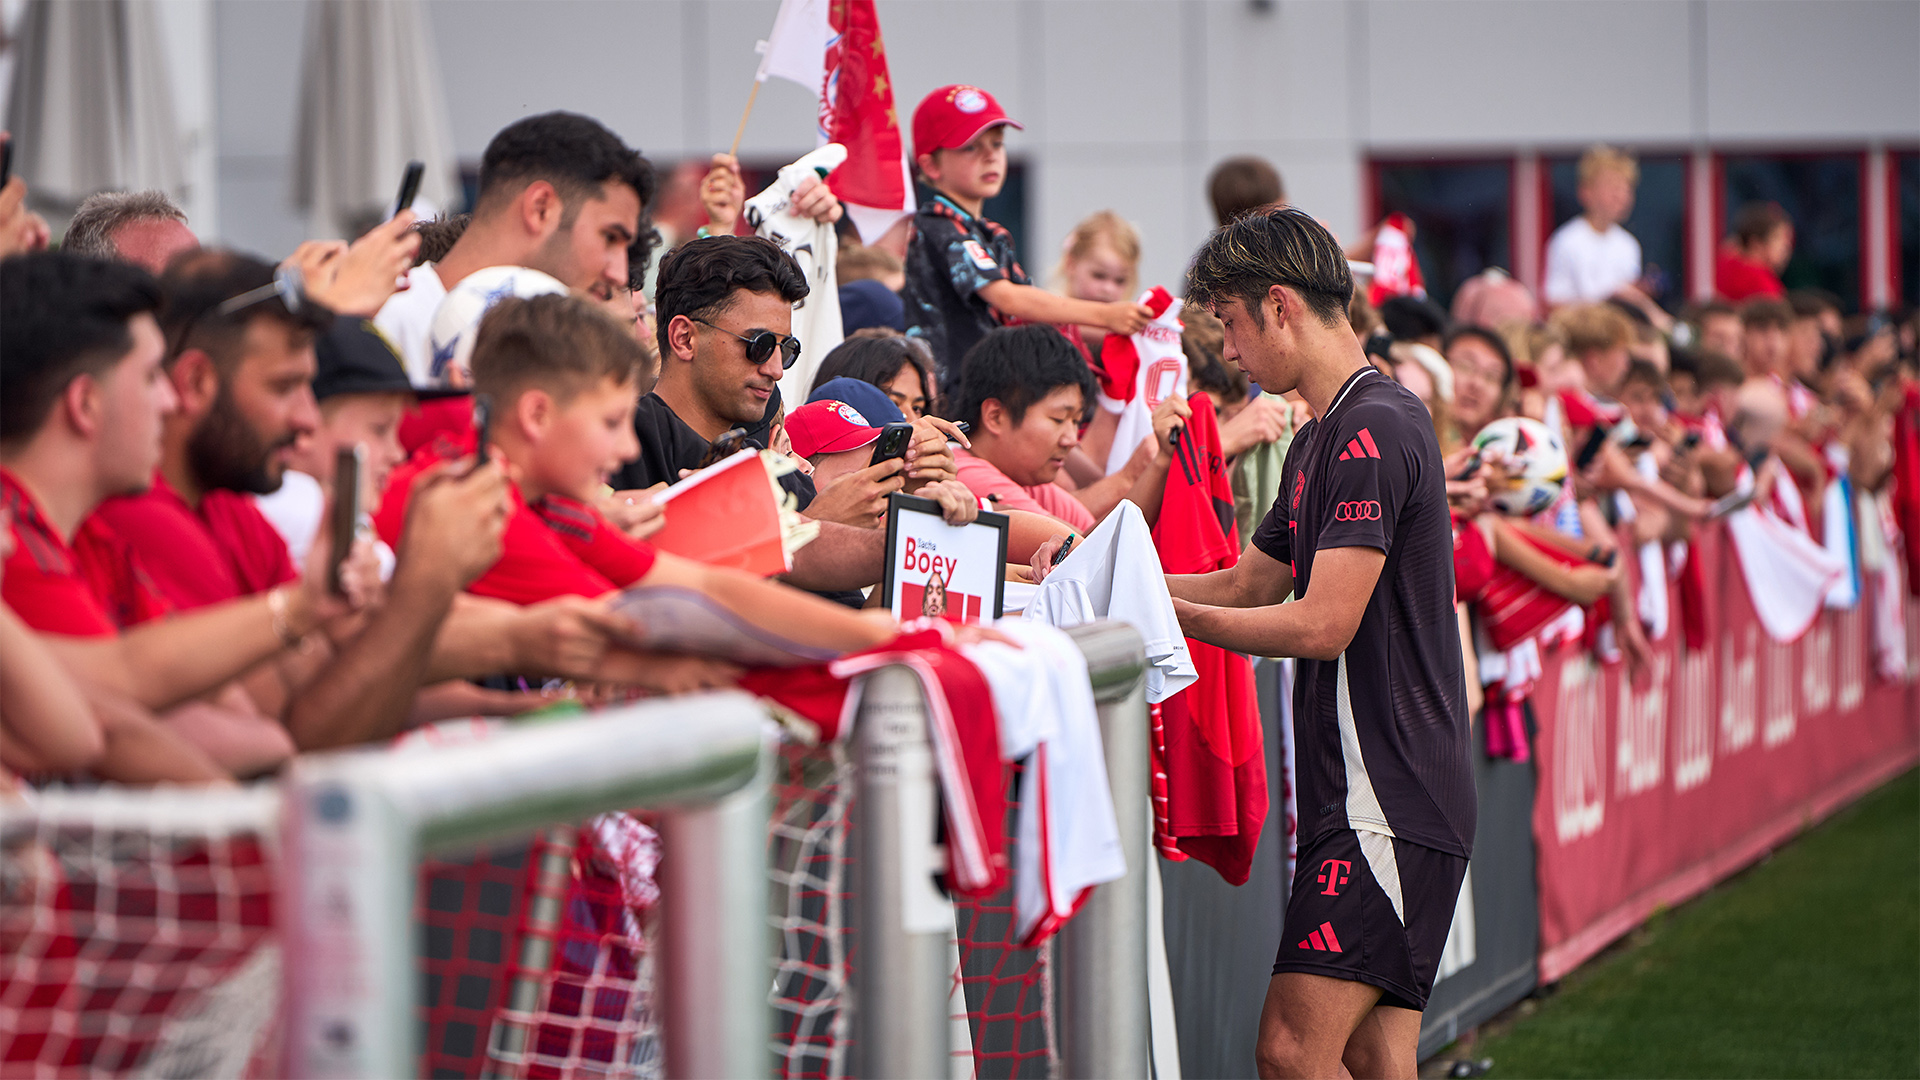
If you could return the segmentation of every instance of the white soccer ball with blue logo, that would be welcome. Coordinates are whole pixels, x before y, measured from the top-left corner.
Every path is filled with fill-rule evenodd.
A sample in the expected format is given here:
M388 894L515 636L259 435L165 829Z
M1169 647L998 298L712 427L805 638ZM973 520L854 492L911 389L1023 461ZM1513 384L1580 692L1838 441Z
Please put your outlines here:
M563 294L569 291L560 281L540 271L520 266L495 266L478 270L464 278L450 291L437 308L429 332L431 355L430 379L433 386L464 387L471 385L470 359L480 323L487 310L500 300L509 296L527 298L550 294Z
M1510 515L1531 516L1548 508L1559 498L1568 473L1569 461L1563 439L1546 425L1526 417L1507 417L1490 422L1474 438L1472 444L1482 463L1496 465L1506 473L1507 485L1492 492L1490 501L1499 510Z

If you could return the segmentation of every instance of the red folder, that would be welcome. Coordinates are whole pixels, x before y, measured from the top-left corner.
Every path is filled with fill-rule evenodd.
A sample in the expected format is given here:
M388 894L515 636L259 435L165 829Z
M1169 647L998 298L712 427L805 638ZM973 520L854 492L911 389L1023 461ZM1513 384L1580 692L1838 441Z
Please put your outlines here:
M745 450L674 485L657 497L665 509L666 525L649 539L660 550L711 565L738 569L761 576L779 575L791 569L783 544L783 529L775 486L757 452Z

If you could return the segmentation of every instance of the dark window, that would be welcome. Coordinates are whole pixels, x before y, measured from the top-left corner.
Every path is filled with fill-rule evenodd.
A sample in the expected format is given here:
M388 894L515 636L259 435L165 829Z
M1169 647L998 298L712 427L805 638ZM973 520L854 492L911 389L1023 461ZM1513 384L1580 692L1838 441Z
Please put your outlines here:
M1441 163L1420 162L1376 162L1374 166L1377 198L1375 222L1388 213L1403 212L1411 218L1416 228L1414 250L1429 293L1442 307L1449 307L1458 285L1491 265L1512 269L1510 234L1512 171L1510 162L1503 160Z
M1741 206L1755 201L1778 203L1792 219L1795 232L1794 251L1780 278L1787 289L1818 287L1834 292L1856 311L1862 302L1861 243L1862 157L1856 153L1797 155L1728 155L1721 158L1723 178L1723 236Z
M1686 269L1687 160L1677 155L1639 157L1639 180L1632 212L1622 225L1641 243L1644 275L1652 289L1654 298L1670 309L1675 309L1686 300ZM1551 219L1543 239L1582 211L1577 197L1579 157L1553 157L1543 162L1549 175Z
M1902 152L1894 155L1893 170L1895 228L1894 261L1894 293L1896 303L1909 309L1920 308L1920 152Z
M1029 246L1033 239L1028 232L1028 213L1027 180L1024 161L1009 158L1001 192L984 203L982 210L984 216L1006 228L1011 235L1022 266L1035 281L1043 281L1052 264L1042 265L1042 253Z

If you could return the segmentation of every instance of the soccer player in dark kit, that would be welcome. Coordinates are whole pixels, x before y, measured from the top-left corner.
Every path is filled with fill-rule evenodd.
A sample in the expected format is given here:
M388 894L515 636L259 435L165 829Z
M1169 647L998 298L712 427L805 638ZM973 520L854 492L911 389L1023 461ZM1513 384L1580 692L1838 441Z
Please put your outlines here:
M1299 390L1315 416L1296 436L1285 461L1280 494L1237 566L1210 574L1167 577L1182 627L1192 638L1255 655L1299 658L1294 701L1300 853L1258 1037L1257 1064L1264 1077L1317 1076L1415 1077L1419 1028L1470 854L1476 815L1461 648L1455 616L1451 535L1442 460L1428 415L1419 398L1370 366L1347 321L1352 281L1346 257L1327 229L1296 209L1247 214L1212 234L1189 271L1188 302L1207 305L1224 325L1224 353L1270 394Z

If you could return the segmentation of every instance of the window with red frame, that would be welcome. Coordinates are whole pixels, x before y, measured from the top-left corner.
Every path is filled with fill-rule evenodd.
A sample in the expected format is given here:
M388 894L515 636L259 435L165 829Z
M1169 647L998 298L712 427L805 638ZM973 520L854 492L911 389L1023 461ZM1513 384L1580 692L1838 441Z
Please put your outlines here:
M1721 154L1718 158L1721 237L1726 235L1739 208L1751 202L1774 202L1784 209L1794 225L1794 251L1780 277L1787 290L1821 288L1838 296L1849 312L1862 310L1866 296L1863 291L1863 205L1865 201L1865 155L1858 152Z
M1896 305L1911 310L1920 308L1920 151L1902 151L1890 155L1893 239L1891 249L1893 278L1890 291Z
M1392 212L1406 213L1415 224L1414 249L1429 295L1444 308L1450 306L1454 293L1463 282L1491 265L1512 269L1511 244L1512 162L1510 158L1470 160L1375 161L1372 165L1373 215L1368 228Z
M1654 299L1670 310L1677 310L1687 299L1688 158L1677 154L1638 156L1639 178L1633 208L1623 226L1640 243L1643 263L1643 285ZM1577 193L1579 154L1545 156L1542 160L1543 183L1548 189L1541 203L1548 216L1541 229L1543 268L1545 243L1554 231L1582 212Z

